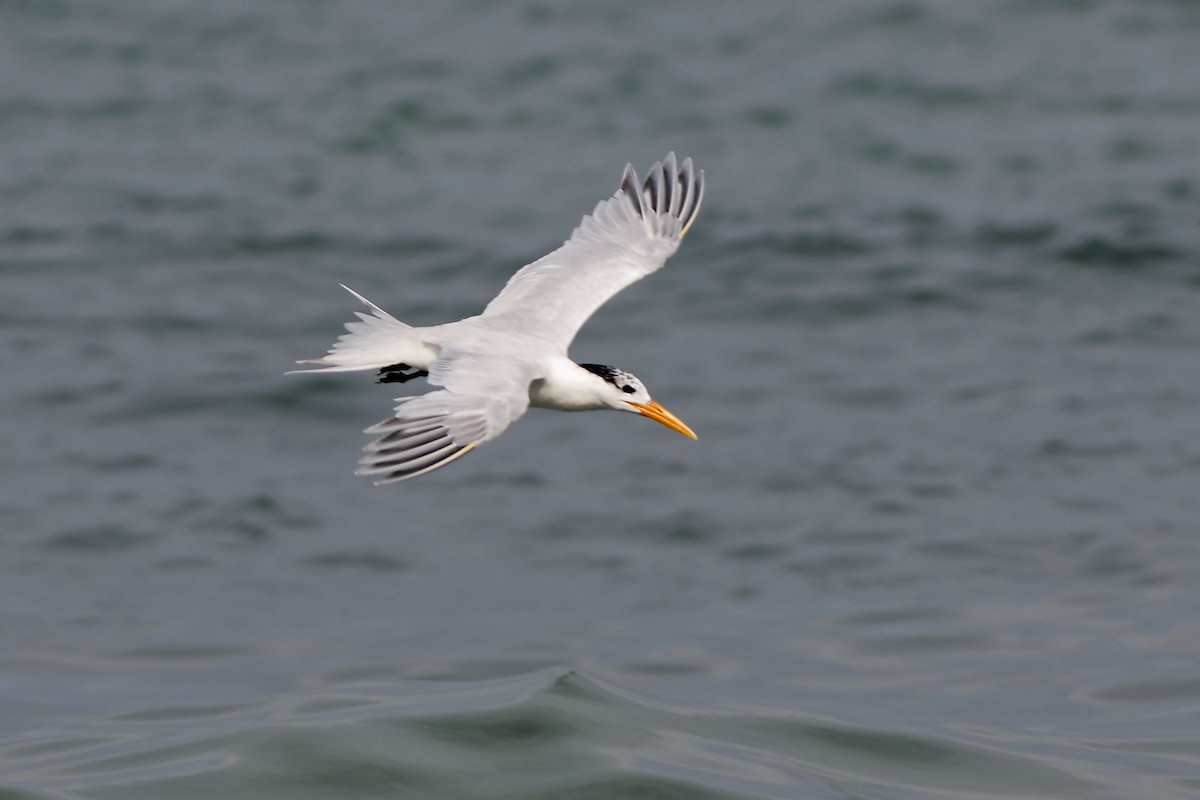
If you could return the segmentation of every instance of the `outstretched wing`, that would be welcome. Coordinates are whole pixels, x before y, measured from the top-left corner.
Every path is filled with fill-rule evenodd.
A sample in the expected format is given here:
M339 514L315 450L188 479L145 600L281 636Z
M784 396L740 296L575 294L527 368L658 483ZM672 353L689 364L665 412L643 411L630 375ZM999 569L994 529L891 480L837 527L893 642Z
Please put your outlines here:
M643 183L631 165L627 165L621 185L614 196L598 204L560 248L519 270L486 308L482 316L503 321L513 329L543 338L565 353L576 332L597 309L620 290L660 268L676 248L696 217L704 191L704 172L694 170L690 157L678 165L672 152L664 160L653 165Z
M446 465L500 434L529 408L529 383L535 378L533 368L520 362L503 360L486 360L479 355L444 350L429 368L429 382L446 388L420 396L399 398L392 417L366 429L367 433L383 435L365 447L357 474L376 476L376 484L389 483L419 476Z

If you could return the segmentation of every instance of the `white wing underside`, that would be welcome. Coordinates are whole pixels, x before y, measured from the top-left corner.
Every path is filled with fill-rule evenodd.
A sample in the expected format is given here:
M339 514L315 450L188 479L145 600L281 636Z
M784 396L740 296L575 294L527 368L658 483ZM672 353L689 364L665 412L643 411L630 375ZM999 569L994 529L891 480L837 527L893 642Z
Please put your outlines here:
M374 476L378 484L413 478L443 466L464 455L476 446L496 437L525 412L529 404L528 386L537 375L532 365L510 360L495 361L476 354L446 350L429 367L428 382L445 388L420 396L398 398L393 416L367 429L367 433L385 434L367 446L356 474Z
M643 183L631 165L627 165L620 187L614 196L599 203L560 248L517 271L480 316L507 324L515 330L539 337L564 354L579 329L596 310L620 290L660 268L675 251L696 216L704 191L704 173L695 171L690 157L678 165L673 152L652 167Z

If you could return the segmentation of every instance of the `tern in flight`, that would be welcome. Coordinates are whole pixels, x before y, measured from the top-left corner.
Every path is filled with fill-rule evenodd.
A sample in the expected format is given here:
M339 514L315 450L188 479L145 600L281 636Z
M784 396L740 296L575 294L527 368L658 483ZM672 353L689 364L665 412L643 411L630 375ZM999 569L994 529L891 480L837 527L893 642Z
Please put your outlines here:
M401 322L346 286L367 308L322 358L302 361L312 373L378 370L378 383L403 382L422 377L439 389L423 395L397 398L393 416L365 430L382 436L367 445L357 473L375 477L377 485L413 478L444 466L499 435L531 406L565 411L612 410L639 413L695 440L695 432L653 399L640 379L616 367L574 363L567 350L580 327L600 306L625 287L659 269L674 252L696 217L704 191L704 172L695 170L690 157L679 164L672 153L651 167L644 182L628 164L616 194L598 204L561 247L517 271L481 314L441 325L416 328Z

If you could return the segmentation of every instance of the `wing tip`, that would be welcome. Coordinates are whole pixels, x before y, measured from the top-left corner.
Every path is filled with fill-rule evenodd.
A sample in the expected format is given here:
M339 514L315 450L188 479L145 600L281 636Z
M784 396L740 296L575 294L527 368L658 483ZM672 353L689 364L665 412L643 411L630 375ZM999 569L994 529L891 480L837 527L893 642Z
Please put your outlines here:
M643 183L632 163L627 163L616 196L624 196L630 203L639 218L645 218L643 204L642 189Z
M372 482L374 486L379 486L415 478L441 468L449 464L465 455L477 446L477 441L463 445L457 447L446 455L432 462L414 470L397 469L386 476ZM378 469L371 470L363 466L355 470L355 475L367 475L377 473Z
M644 180L640 180L632 164L627 164L617 194L627 199L638 217L650 223L657 219L675 219L680 223L676 238L682 238L692 226L699 211L705 188L705 174L703 170L696 170L692 157L685 157L681 163L672 149L665 156L650 167ZM655 233L669 235L668 230L656 229Z

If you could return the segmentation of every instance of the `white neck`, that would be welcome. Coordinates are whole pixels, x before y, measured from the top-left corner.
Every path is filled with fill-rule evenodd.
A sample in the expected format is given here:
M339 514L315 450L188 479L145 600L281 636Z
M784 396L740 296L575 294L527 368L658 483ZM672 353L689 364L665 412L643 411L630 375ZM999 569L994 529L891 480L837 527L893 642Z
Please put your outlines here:
M565 411L580 411L616 408L613 401L613 394L607 382L565 357L554 361L544 376L530 384L530 406Z

